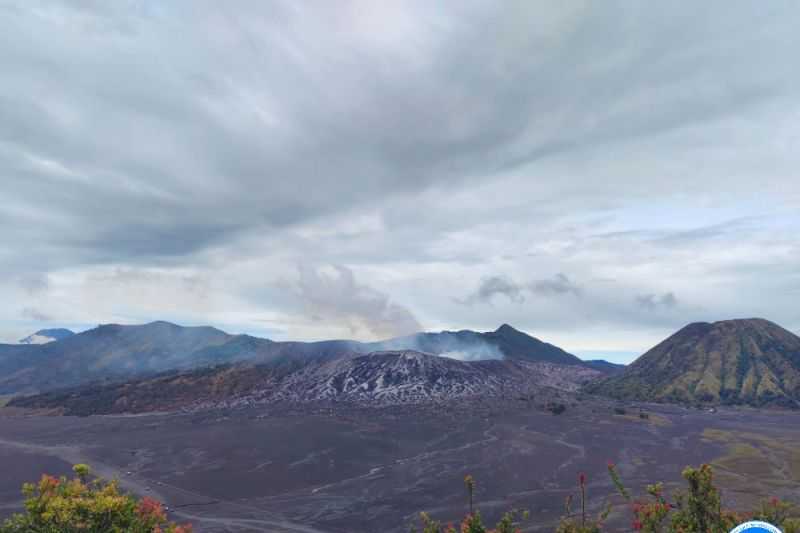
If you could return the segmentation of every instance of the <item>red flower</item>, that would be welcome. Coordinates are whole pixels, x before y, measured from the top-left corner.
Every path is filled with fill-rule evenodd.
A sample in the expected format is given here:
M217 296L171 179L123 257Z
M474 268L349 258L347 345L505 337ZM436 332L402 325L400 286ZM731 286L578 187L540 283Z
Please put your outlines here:
M586 481L586 477L584 473L582 471L579 475L579 481L580 485L585 485Z
M138 515L146 520L152 520L159 522L166 520L166 515L161 503L154 499L149 497L144 497L139 503L137 510Z

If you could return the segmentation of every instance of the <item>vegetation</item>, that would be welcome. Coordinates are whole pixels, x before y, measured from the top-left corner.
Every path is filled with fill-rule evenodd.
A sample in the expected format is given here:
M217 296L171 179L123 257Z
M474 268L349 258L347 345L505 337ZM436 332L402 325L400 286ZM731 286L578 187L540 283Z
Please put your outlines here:
M79 464L73 467L75 474L74 479L60 478L44 475L37 484L27 483L23 486L25 512L15 515L0 526L0 533L192 533L191 525L175 525L167 519L163 506L157 501L147 496L138 501L135 497L120 492L116 481L107 481L96 478L90 480L90 470L87 465Z
M800 407L800 337L770 322L760 319L747 319L688 325L644 354L621 372L602 380L591 382L583 388L584 392L606 396L625 401L669 402L696 406L729 405L770 406L796 408Z
M119 492L117 482L91 478L88 465L74 465L75 476L71 479L43 475L38 484L24 484L25 512L16 515L0 526L1 533L191 533L191 525L178 525L169 521L163 505L148 496L138 500L133 496ZM792 516L792 505L775 498L763 502L753 511L744 513L723 509L719 491L715 485L712 467L705 464L698 468L687 467L682 474L688 485L686 489L676 491L671 498L665 496L662 483L647 486L645 496L635 496L625 487L614 464L608 463L608 473L624 507L631 513L630 528L645 533L726 533L738 524L748 520L764 520L777 526L785 533L800 533L800 518ZM467 497L468 512L457 528L454 524L444 525L424 513L420 515L421 533L520 533L521 524L530 518L527 511L513 510L505 513L492 530L485 526L479 510L475 508L474 498L476 483L471 475L464 478ZM556 526L555 533L601 533L614 506L609 499L596 517L588 515L586 508L587 496L586 476L582 472L578 477L579 511L572 511L573 497L567 497L564 515Z
M622 505L631 512L630 529L647 533L727 533L738 524L750 520L762 520L777 526L785 533L800 533L800 518L792 516L792 505L775 498L764 501L753 511L744 513L723 509L719 490L714 484L712 467L706 464L698 468L687 467L681 474L689 486L685 489L676 491L669 499L665 494L661 483L646 486L646 495L636 497L625 487L614 464L608 463L608 471L612 482L622 500ZM452 524L444 526L425 513L421 514L422 533L518 533L522 522L528 518L528 512L512 511L504 515L493 530L483 525L480 512L472 507L475 482L471 475L464 479L468 494L469 512L457 528ZM609 500L597 517L588 516L586 509L586 477L582 472L578 478L580 511L572 512L573 496L567 497L564 514L556 528L556 533L601 533L614 506Z

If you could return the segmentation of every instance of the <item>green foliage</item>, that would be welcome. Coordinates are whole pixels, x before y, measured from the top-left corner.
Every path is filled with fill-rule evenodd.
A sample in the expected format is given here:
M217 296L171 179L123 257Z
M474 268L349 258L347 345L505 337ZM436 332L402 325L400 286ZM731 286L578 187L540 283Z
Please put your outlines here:
M474 479L470 474L463 479L468 493L468 498L469 512L462 521L458 530L452 524L444 526L439 522L434 520L426 513L421 513L420 518L422 526L422 533L519 533L519 528L515 526L517 518L527 519L528 515L527 511L521 513L515 510L505 513L494 529L487 529L482 520L480 512L473 509L473 499L475 487L475 483ZM412 527L412 532L416 530Z
M800 518L791 518L789 512L793 507L790 503L784 502L777 498L770 498L772 499L762 501L758 509L753 514L744 517L749 520L761 520L773 524L779 524L784 533L800 533Z
M428 514L424 512L420 514L420 519L422 527L422 533L520 533L521 531L517 525L518 519L527 520L529 515L527 511L521 512L515 510L505 513L494 529L489 529L484 525L479 510L472 513L468 513L461 522L458 529L452 524L445 526L439 522L432 519ZM417 528L412 527L410 532L415 533Z
M705 464L698 468L687 467L681 474L688 484L688 489L675 492L672 503L663 495L663 484L647 485L647 498L633 499L623 485L613 464L609 464L609 471L615 486L620 493L631 506L633 516L632 529L648 533L727 533L738 524L748 520L761 519L779 527L786 533L797 533L800 529L800 521L788 517L788 511L792 506L775 498L763 503L755 513L738 513L722 508L720 494L713 482L713 471L710 465Z
M81 463L73 466L73 470L78 477L81 481L81 482L85 483L90 473L90 467L85 464Z
M581 509L579 517L574 515L571 508L572 500L572 495L568 496L565 503L565 514L561 519L555 533L600 533L603 524L611 510L611 505L607 504L602 512L595 518L588 517L586 511L586 474L580 473L578 479Z
M25 512L15 515L0 526L0 533L191 533L191 525L177 525L167 520L166 514L161 504L152 498L145 497L140 500L119 491L116 481L106 481L99 479L89 481L90 469L88 465L79 464L72 467L76 475L73 479L60 478L44 475L37 484L27 483L22 487L25 498Z
M613 484L632 514L631 529L647 533L727 533L738 524L750 520L762 520L778 526L784 533L800 533L800 518L791 516L792 505L775 498L765 501L753 512L739 513L723 509L718 488L714 485L713 470L707 463L697 468L688 467L681 473L688 485L687 489L676 491L671 500L664 495L663 484L659 483L647 486L643 496L635 498L624 485L614 464L608 463L608 472ZM421 513L422 533L519 533L518 519L528 520L528 513L513 511L505 514L493 529L488 529L483 524L479 510L472 510L472 496L475 484L471 476L466 476L465 481L469 494L470 511L457 528L452 524L444 526L425 513ZM602 533L607 519L612 509L611 503L607 502L600 513L595 517L588 516L586 510L586 476L581 473L578 478L580 512L573 512L572 507L573 496L566 497L565 512L556 528L556 533Z

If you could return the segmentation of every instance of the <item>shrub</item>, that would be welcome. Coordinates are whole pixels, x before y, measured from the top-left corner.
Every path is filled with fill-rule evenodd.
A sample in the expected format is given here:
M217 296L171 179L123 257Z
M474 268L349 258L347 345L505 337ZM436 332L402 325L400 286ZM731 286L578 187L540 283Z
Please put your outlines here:
M586 501L586 478L585 474L581 473L578 478L581 511L579 516L574 515L571 510L572 496L567 497L565 505L565 514L561 519L555 533L600 533L603 524L611 510L611 505L607 504L604 509L597 518L593 519L587 516L585 507Z
M681 474L689 486L685 489L676 492L671 500L666 497L661 483L646 486L646 496L635 498L624 485L613 463L608 463L608 472L614 486L632 513L630 529L647 533L727 533L738 524L750 520L762 520L775 525L785 533L800 533L800 519L790 516L791 505L776 498L762 502L756 510L748 513L739 513L722 508L720 494L713 482L713 470L707 463L698 468L687 467ZM421 513L422 533L516 533L520 531L516 524L517 518L528 519L528 513L509 512L505 514L495 528L490 530L483 525L479 511L472 508L474 484L472 476L464 480L467 484L470 510L457 529L453 524L444 526L425 513ZM605 522L612 509L611 503L607 502L598 517L588 517L586 510L586 476L581 473L578 477L580 512L572 512L573 496L568 496L565 506L566 511L556 528L556 533L602 533Z
M548 410L555 415L558 415L563 413L566 409L566 405L562 403L554 403L548 405Z
M420 517L423 533L520 533L520 529L516 525L517 518L527 519L527 512L512 511L505 513L494 529L487 529L483 524L480 512L473 509L473 499L475 487L475 481L471 475L466 475L464 481L467 491L469 511L457 529L451 524L444 526L439 522L434 520L426 513L421 513ZM412 525L411 532L417 532Z
M99 479L89 480L90 469L85 463L73 466L75 474L74 479L60 478L44 475L37 484L27 483L23 486L25 512L14 516L0 525L0 533L98 533L102 532L127 533L192 533L191 525L177 525L167 520L165 511L161 504L152 498L146 497L139 500L118 490L117 482Z
M621 407L615 407L614 409L614 413L618 415L626 415L627 413L626 409Z
M687 481L688 488L675 493L672 502L663 494L663 485L659 483L646 486L647 497L634 499L623 485L614 465L609 462L608 469L613 483L619 492L630 506L633 516L631 526L634 530L649 533L727 533L738 524L751 519L763 519L781 528L784 533L800 533L800 521L787 517L790 505L776 498L762 504L756 512L740 513L722 509L720 493L713 481L713 471L710 465L705 464L698 468L686 467L682 473L683 478Z

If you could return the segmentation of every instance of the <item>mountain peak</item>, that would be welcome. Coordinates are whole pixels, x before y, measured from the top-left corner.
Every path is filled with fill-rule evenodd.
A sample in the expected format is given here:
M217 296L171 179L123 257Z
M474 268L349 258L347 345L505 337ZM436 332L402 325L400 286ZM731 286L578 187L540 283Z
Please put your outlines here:
M503 323L502 325L495 330L495 333L502 334L518 334L522 332L513 327L507 323Z
M145 326L163 326L172 328L176 328L183 327L169 321L161 320L157 320L149 323L145 324Z
M689 324L644 354L617 376L589 387L591 391L619 398L649 401L704 402L708 403L761 405L770 404L797 406L800 402L800 338L776 324L759 318L694 323Z
M712 324L715 327L723 327L728 326L740 328L743 327L756 327L779 328L781 327L775 323L763 318L745 318L741 319L733 319L717 321Z

